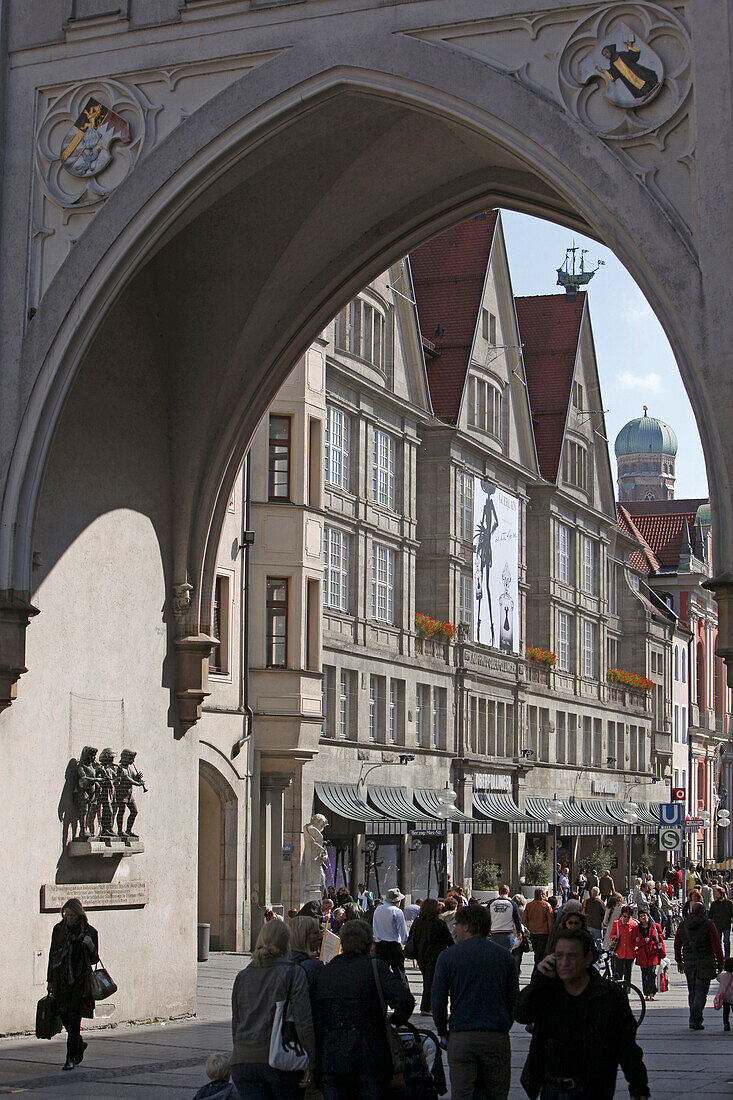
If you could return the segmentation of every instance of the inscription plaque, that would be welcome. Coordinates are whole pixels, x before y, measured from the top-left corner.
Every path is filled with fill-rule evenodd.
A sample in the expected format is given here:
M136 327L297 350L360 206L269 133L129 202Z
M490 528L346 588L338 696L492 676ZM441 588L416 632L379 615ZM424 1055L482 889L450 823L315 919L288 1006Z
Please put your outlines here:
M135 882L99 883L44 884L41 889L41 912L60 911L61 906L71 897L77 897L85 909L95 909L141 907L148 903L148 887L145 881Z

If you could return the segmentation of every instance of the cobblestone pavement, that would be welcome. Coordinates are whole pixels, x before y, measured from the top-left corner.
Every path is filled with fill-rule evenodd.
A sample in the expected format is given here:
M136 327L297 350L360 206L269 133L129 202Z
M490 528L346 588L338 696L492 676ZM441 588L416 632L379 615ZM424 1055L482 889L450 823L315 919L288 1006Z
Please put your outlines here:
M199 1014L192 1020L145 1025L121 1025L92 1033L83 1065L70 1073L60 1071L65 1055L64 1035L46 1043L27 1036L0 1040L0 1094L47 1098L136 1100L143 1097L164 1100L190 1100L206 1079L203 1067L210 1052L230 1050L229 1003L233 978L249 957L219 952L199 967ZM652 1096L676 1100L702 1090L706 1100L730 1100L733 1095L733 1033L723 1033L721 1015L713 1010L711 993L705 1015L706 1031L698 1033L688 1031L684 978L673 974L671 991L651 1003L639 1034L649 1072ZM530 1036L522 1028L515 1025L512 1031L513 1081L510 1100L526 1096L518 1083ZM412 991L419 994L420 976L418 970L407 969ZM629 1097L625 1081L620 1077L617 1092L618 1097ZM417 1016L414 1021L423 1027L431 1021Z

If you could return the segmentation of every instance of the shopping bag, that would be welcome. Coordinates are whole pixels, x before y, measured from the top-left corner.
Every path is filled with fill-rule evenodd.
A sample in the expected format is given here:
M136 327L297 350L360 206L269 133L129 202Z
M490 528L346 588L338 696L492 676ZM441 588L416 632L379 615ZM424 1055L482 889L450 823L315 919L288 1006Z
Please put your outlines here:
M117 991L118 987L99 960L96 967L92 972L91 979L91 994L94 1001L101 1001L111 996Z

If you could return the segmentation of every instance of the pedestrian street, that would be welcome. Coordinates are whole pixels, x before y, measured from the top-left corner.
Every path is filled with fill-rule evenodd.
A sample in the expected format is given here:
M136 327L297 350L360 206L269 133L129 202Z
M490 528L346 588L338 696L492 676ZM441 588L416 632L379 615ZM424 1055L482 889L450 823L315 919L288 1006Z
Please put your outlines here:
M214 1051L228 1052L231 1048L230 1013L231 990L237 971L249 963L249 956L214 952L208 962L199 964L198 1016L187 1020L121 1026L85 1033L90 1044L83 1064L71 1074L61 1072L66 1041L63 1034L48 1042L28 1036L0 1039L0 1095L83 1100L190 1100L206 1080L204 1066L207 1056ZM650 1003L638 1036L648 1068L651 1097L681 1100L704 1087L705 1100L729 1100L733 1094L733 1033L723 1033L721 1013L714 1011L711 992L705 1012L705 1031L689 1032L685 980L673 969L671 990ZM510 1100L526 1097L519 1080L531 1037L516 1023L511 1032L512 1056L512 1084ZM413 993L419 1003L421 988L420 972L408 962L407 973ZM620 1073L615 1095L628 1098L627 1084ZM430 1027L431 1018L415 1015L412 1022L418 1027ZM523 966L522 985L527 982L531 968L526 960Z

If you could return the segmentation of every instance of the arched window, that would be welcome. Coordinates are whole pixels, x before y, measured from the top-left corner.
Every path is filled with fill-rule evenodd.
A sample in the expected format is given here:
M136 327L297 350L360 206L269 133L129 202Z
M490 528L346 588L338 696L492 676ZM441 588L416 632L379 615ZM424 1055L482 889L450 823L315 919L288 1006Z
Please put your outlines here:
M706 672L705 649L702 641L698 641L696 653L696 694L698 705L701 711L706 710ZM705 721L701 712L700 721Z
M686 648L682 648L681 653L681 680L684 684L686 681L686 658L687 652Z

